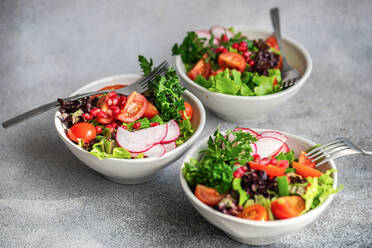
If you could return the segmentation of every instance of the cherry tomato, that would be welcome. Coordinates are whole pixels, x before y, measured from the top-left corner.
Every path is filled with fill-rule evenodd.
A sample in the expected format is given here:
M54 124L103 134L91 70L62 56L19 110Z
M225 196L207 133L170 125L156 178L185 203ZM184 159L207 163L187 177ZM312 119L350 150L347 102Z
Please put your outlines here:
M267 175L272 176L280 176L284 175L286 168L282 168L268 164L269 165L264 165L254 162L249 162L250 168L256 170L261 170L266 171Z
M245 70L246 66L246 61L244 57L240 54L235 52L225 52L227 53L222 53L218 58L218 63L221 68L225 68L234 69L241 71L241 72Z
M97 105L101 111L101 113L98 113L97 116L97 121L102 124L108 124L113 122L114 120L115 122L115 117L111 115L110 117L109 113L108 115L110 107L109 106L107 103L108 96L107 95L105 96L101 96L98 101L97 104Z
M142 95L134 91L129 95L129 96L124 107L121 111L116 117L119 120L127 123L135 121L142 117L147 107L148 103L147 99Z
M159 114L159 113L156 107L150 102L149 101L146 109L143 115L143 117L147 117L149 119L153 118L154 116Z
M301 151L298 161L299 164L303 165L308 167L315 168L316 162L311 162L311 160L306 157L305 158L306 152Z
M195 191L195 195L199 200L208 205L213 206L219 203L225 196L224 194L219 194L218 191L213 188L208 187L200 184L199 183L196 187Z
M98 90L98 91L105 90L113 90L122 88L127 86L128 85L116 84L118 85L113 85L104 87ZM98 97L104 94L96 94L98 95L94 95L90 98L92 98Z
M207 78L210 73L211 69L211 65L207 63L203 60L201 58L189 72L188 74L187 74L190 79L195 80L198 75L200 75L205 78Z
M77 142L79 142L78 139L83 139L85 143L88 143L96 137L96 129L92 124L84 122L82 122L74 125L68 130L67 135L70 140Z
M182 119L187 120L185 119L190 119L191 121L192 117L192 113L193 113L192 107L188 102L184 102L185 109L184 111L180 111L182 115L182 117L181 115Z
M292 167L296 169L296 174L301 175L303 177L319 177L323 174L320 171L314 168L309 167L301 164L297 162L293 162Z
M266 208L259 204L255 204L255 205L250 206L243 209L243 210L238 216L238 217L251 220L262 221L268 221L269 219L268 214L268 210L267 212Z
M278 51L279 51L279 46L275 37L273 36L271 36L267 38L265 42L266 44L275 49Z
M285 197L280 197L276 200L271 203L271 209L274 215L277 219L286 219L295 217L300 215L301 213L305 208L305 202L303 198L299 196L283 196Z

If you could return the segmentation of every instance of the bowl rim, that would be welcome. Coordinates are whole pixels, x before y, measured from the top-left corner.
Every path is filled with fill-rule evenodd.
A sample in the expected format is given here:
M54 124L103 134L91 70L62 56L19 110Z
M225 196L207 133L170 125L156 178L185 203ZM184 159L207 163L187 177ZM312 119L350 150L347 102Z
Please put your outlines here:
M307 219L313 219L318 214L322 213L328 206L334 198L335 194L330 195L327 200L317 207L313 209L302 215L288 219L267 221L264 222L251 220L240 218L226 214L224 214L214 209L203 203L194 195L186 181L183 175L182 171L186 162L190 159L191 154L200 149L199 147L208 140L209 136L192 145L194 146L188 151L184 157L183 163L180 167L179 172L179 179L183 190L189 200L196 204L201 208L213 215L221 218L226 220L241 224L247 224L259 227L275 227L291 225L297 224L303 222ZM280 132L285 135L298 139L305 143L309 144L313 146L317 144L303 137L286 132L270 129L254 128L250 128L253 130L258 132L269 131L273 131ZM336 189L337 185L337 171L333 173L333 188ZM329 163L332 169L337 170L336 166L333 160L330 160ZM224 130L220 132L227 131Z
M206 120L206 113L204 107L201 102L193 93L186 89L183 94L190 98L194 101L200 112L200 118L198 127L195 131L193 135L184 143L177 147L173 150L166 153L161 157L157 157L137 159L108 158L99 161L121 161L126 163L130 163L137 164L143 162L152 162L159 161L166 158L171 156L177 152L183 146L191 145L194 141L202 132L204 128ZM113 83L124 79L120 78L127 77L136 77L140 78L142 75L134 73L127 73L123 74L119 74L102 78L91 82L81 87L72 93L70 96L86 91L89 87L95 86L102 83ZM63 133L58 129L57 124L61 124L60 115L59 111L57 110L54 116L54 124L58 134L62 139L70 145L78 150L78 151L94 157L98 160L98 158L92 155L87 151L78 146L69 139L67 138L66 134ZM133 83L132 81L129 85Z
M243 99L258 100L267 100L273 98L279 97L281 96L295 91L303 85L307 80L311 73L312 69L312 60L310 55L306 48L299 43L293 39L286 36L287 37L281 37L284 41L297 48L303 55L305 59L306 65L304 73L294 86L292 86L282 91L267 95L259 96L243 96L233 95L222 93L209 91L209 90L196 83L188 77L182 69L181 69L184 64L181 59L180 55L175 56L175 66L177 71L184 80L191 84L199 90L220 96L225 96L225 97L233 99L233 98L241 100ZM231 25L235 29L245 29L246 32L271 32L265 29L250 28L249 26L241 25Z

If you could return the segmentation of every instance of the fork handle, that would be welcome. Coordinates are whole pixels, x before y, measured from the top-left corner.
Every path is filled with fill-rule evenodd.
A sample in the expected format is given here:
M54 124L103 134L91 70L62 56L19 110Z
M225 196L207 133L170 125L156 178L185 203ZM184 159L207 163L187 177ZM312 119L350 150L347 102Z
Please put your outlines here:
M270 14L272 23L274 30L274 35L277 41L279 48L282 57L283 63L287 64L286 58L283 51L284 51L283 48L281 36L280 23L279 12L279 8L275 7L270 10Z
M19 123L27 119L29 119L43 113L55 108L59 106L61 104L57 101L55 101L49 103L33 109L26 112L13 118L6 121L2 123L3 128L7 128L14 125Z

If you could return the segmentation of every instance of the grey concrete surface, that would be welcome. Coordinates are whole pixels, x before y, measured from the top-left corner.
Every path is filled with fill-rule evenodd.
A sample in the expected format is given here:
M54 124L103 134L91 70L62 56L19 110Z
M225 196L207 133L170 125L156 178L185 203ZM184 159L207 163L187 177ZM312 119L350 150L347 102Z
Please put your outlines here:
M317 142L324 142L337 136L346 136L362 146L372 148L372 14L371 1L212 1L117 1L95 1L1 0L0 5L0 121L4 120L32 107L71 93L79 87L98 78L121 73L138 72L137 54L152 56L156 61L165 58L173 62L170 51L173 44L182 40L187 30L206 28L213 24L245 24L254 27L271 29L268 9L276 5L281 8L283 33L303 44L309 51L313 60L313 70L308 83L292 101L284 105L267 120L252 126L277 129L304 136ZM52 121L53 112L49 113L7 130L0 129L0 247L238 247L243 245L231 240L200 216L187 201L181 190L177 177L181 159L161 172L157 178L143 185L126 186L112 183L79 162L57 137ZM332 204L318 220L303 230L285 237L272 247L372 247L372 158L360 156L337 159L340 184L344 184L344 190L336 196ZM218 123L224 128L233 128L235 124L217 119L211 112L207 112L207 123L203 136L211 134Z

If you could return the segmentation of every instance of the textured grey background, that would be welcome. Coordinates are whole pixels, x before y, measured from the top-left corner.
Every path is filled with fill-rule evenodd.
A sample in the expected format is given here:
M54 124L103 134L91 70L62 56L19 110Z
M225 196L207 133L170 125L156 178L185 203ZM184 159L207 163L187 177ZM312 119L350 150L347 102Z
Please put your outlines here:
M270 119L254 126L282 130L301 135L318 142L324 142L337 136L348 136L359 145L372 147L372 27L371 2L365 1L239 1L87 1L16 1L0 0L0 120L3 121L29 108L69 94L86 83L109 75L139 71L137 54L151 56L157 61L165 57L174 63L169 52L173 43L181 41L188 29L207 28L213 24L246 24L253 27L272 29L267 10L277 4L281 7L283 33L303 44L309 51L313 60L313 70L308 82L297 96L271 115ZM181 160L162 171L156 179L143 185L128 186L112 183L85 166L74 157L57 137L50 113L10 129L0 131L0 247L117 247L121 246L140 247L158 246L165 247L239 247L239 243L231 240L201 217L185 199L177 178ZM285 247L372 247L372 159L367 157L356 156L336 160L339 171L339 182L345 186L324 214L315 222L302 231L285 237L278 245ZM207 111L207 123L203 136L210 135L219 122L224 129L236 126L218 119Z

